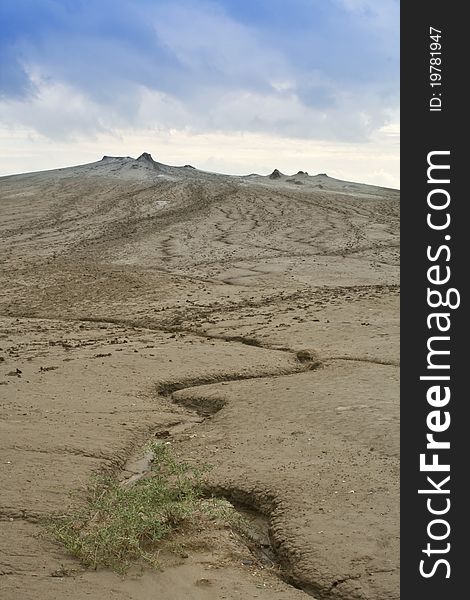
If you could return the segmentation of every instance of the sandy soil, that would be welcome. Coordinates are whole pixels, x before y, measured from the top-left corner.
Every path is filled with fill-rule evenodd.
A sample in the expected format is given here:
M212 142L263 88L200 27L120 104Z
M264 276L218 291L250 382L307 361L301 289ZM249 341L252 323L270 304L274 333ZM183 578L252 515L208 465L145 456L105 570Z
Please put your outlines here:
M241 599L252 598L290 600L305 598L380 600L398 599L398 282L398 191L314 176L232 177L206 173L187 167L167 167L144 155L138 159L111 158L74 168L0 178L1 289L0 294L0 468L2 487L0 506L0 591L4 600L109 598L138 600ZM222 527L190 534L179 542L188 549L182 556L165 556L163 572L132 573L124 578L106 571L88 572L41 533L40 517L68 509L72 493L84 488L92 473L106 469L126 478L139 473L141 448L153 437L164 437L185 460L211 463L210 488L250 514L261 538L250 544ZM269 540L275 566L259 559L259 550Z

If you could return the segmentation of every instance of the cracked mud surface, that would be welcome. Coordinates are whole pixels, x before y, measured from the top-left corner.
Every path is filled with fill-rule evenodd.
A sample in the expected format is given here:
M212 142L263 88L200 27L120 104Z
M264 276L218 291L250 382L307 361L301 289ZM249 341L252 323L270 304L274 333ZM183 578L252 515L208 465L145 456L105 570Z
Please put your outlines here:
M35 598L79 600L90 597L141 600L157 596L163 600L272 598L282 600L306 598L384 600L398 599L398 192L321 177L302 177L302 185L259 177L233 178L138 161L109 159L89 166L0 179L0 267L3 284L0 293L0 475L2 486L0 509L0 596L6 600ZM106 571L88 572L40 533L39 518L68 508L72 493L83 488L93 472L107 470L130 478L142 467L128 462L153 436L168 441L184 460L212 463L208 488L262 517L282 573L261 563L246 544L226 530L200 531L183 557L163 557L163 572L130 573L125 579Z

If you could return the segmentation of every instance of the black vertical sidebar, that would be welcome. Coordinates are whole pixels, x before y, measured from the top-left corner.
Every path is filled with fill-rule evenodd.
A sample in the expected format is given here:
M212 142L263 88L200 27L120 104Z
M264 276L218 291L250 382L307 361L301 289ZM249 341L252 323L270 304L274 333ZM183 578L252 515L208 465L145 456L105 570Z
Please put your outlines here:
M422 3L401 3L401 288L402 292L401 331L401 600L444 600L461 597L470 569L468 563L470 499L466 490L470 472L470 422L468 408L470 397L464 378L470 370L468 311L468 280L470 276L470 220L466 219L470 198L467 182L470 170L466 163L470 154L467 147L470 102L467 97L470 50L470 35L461 3L430 0ZM419 455L424 453L426 465L437 460L436 471L421 471ZM434 436L430 439L443 444L438 448L427 448L429 434ZM432 308L429 303L428 289L442 293L442 304L438 292L431 295ZM450 400L445 404L445 387L450 392ZM443 379L419 379L423 377L443 377ZM429 162L437 166L428 172ZM440 472L448 463L450 470Z

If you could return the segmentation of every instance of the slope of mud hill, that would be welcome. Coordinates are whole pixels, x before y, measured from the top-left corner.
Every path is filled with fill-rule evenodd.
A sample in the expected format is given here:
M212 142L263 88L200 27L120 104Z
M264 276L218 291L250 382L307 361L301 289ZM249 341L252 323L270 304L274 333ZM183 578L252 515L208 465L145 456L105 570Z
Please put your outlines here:
M337 180L324 175L228 176L161 164L145 153L138 158L108 157L88 165L0 178L0 397L0 466L2 489L0 504L0 596L6 600L96 597L141 600L157 596L163 600L256 598L290 600L312 597L319 599L393 600L398 598L398 220L398 191ZM40 518L68 508L71 493L81 490L94 472L109 471L121 477L140 475L132 460L155 435L164 438L185 461L213 464L207 483L211 491L228 499L261 528L272 559L270 566L261 560L255 546L222 529L199 532L203 539L181 539L189 550L177 559L166 557L163 572L132 573L123 578L106 571L87 571L41 533Z

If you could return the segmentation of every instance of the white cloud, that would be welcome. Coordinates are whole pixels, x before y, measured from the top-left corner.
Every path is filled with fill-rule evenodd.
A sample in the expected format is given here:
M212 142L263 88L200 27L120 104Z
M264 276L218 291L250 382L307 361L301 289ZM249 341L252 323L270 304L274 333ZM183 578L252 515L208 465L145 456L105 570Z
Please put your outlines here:
M196 6L171 4L163 4L154 11L154 27L159 41L183 64L203 80L213 81L215 73L229 85L251 81L251 85L266 86L272 74L286 76L289 72L289 66L284 56L273 47L266 47L258 37L256 30L233 20L213 5L200 3Z
M275 94L242 89L228 90L221 87L206 88L207 95L184 99L162 92L135 85L129 91L132 101L132 110L120 104L103 104L70 85L38 79L35 75L36 95L27 99L13 99L0 101L0 124L11 124L21 127L28 127L52 139L73 139L131 127L159 129L188 129L196 133L207 132L266 132L288 137L310 138L320 140L364 141L375 131L389 122L391 114L383 109L380 96L371 88L364 86L360 89L335 93L335 106L306 105L290 87ZM369 99L366 107L362 101L365 94Z

